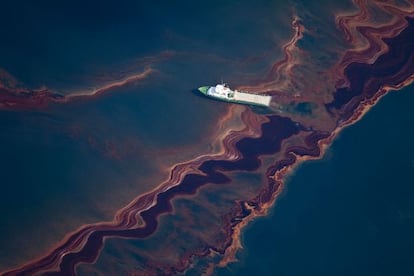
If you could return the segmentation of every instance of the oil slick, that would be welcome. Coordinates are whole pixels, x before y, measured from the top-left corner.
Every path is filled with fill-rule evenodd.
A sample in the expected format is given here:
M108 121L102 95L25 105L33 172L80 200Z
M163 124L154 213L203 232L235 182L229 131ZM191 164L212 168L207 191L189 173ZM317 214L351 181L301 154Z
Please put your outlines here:
M313 32L306 27L306 20L297 15L292 19L293 37L283 46L284 58L273 63L266 76L246 85L240 85L237 89L258 92L272 93L278 105L276 114L270 111L260 115L245 107L240 114L242 128L226 132L222 139L219 153L202 155L172 167L168 179L149 192L139 195L131 202L117 212L112 221L84 225L68 235L45 255L6 272L6 275L55 273L73 274L77 271L88 272L101 272L106 263L112 263L111 273L134 272L134 267L147 274L172 274L185 271L190 268L198 272L213 272L215 266L224 266L236 259L235 254L240 248L240 232L255 217L265 215L281 192L285 178L299 162L309 159L320 158L335 137L344 127L357 121L385 94L391 89L399 89L411 83L414 79L414 5L408 2L401 4L387 2L354 0L356 13L336 13L336 24L348 45L334 64L319 74L317 79L306 79L306 68L312 67L300 42ZM32 91L22 88L14 90L4 83L1 87L0 108L12 109L31 108L47 108L49 101L69 105L71 97L78 99L91 97L85 94L63 97L45 90ZM150 69L95 90L92 94L98 98L104 91L144 79L154 72ZM113 251L117 251L119 245L113 243L117 238L137 258L133 260L121 253L122 259L129 259L130 263L125 267L115 261L117 257L105 252L106 240ZM240 173L256 173L264 176L256 184L252 182L234 181ZM197 214L195 210L207 215L209 223L203 228L197 228ZM163 255L158 249L161 240L169 254ZM179 240L184 237L189 241L185 247ZM373 17L374 13L384 15L379 19Z

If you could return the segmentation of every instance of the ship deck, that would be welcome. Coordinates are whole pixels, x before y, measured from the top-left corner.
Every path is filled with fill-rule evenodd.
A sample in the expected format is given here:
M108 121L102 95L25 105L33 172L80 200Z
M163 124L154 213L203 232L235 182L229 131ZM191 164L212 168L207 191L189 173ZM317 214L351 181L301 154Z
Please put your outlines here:
M268 106L270 105L271 97L271 96L260 95L254 94L244 93L236 91L234 93L234 100L237 101L252 103L255 103L261 105Z

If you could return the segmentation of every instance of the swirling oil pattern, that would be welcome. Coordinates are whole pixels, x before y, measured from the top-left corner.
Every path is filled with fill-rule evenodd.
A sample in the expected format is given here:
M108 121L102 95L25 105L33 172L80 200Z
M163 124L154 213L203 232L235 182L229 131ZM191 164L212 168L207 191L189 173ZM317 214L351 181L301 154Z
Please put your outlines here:
M40 30L55 19L58 25L50 35L50 41L64 41L43 51L31 52L27 48L39 46L43 37L34 31L34 45L5 43L11 54L1 55L0 88L0 109L4 130L1 139L6 184L18 186L4 196L1 216L11 230L3 233L0 267L5 275L65 275L84 274L121 275L168 275L181 273L214 274L215 269L236 261L236 254L241 248L240 235L245 226L256 217L265 215L281 193L286 177L303 160L320 158L341 129L357 121L385 94L411 84L414 78L414 3L410 1L354 0L328 4L324 1L272 1L258 1L254 4L235 1L198 4L186 1L176 5L155 2L143 4L78 5L63 7L64 13L73 15L61 19L61 7L53 6L43 14L44 23L37 23ZM197 86L220 81L221 76L242 90L273 95L269 109L223 103L201 97L192 92ZM42 11L28 3L23 15ZM1 34L7 42L15 33L6 28ZM59 28L64 28L73 41L71 47ZM76 28L69 24L62 24L64 20L81 21ZM17 157L19 149L29 161L25 163ZM16 19L6 18L2 25L13 24ZM29 68L16 62L18 55ZM137 31L138 39L125 28Z

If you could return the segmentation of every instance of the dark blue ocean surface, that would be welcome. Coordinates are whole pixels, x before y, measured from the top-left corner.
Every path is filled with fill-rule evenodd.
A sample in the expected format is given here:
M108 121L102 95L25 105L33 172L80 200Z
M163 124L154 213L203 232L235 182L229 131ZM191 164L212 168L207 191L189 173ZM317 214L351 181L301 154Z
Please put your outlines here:
M204 55L220 56L237 59L250 57L253 49L260 55L262 51L274 48L275 40L268 33L270 28L289 17L289 12L284 16L272 16L276 11L285 9L286 4L261 0L242 5L237 1L182 1L167 2L163 1L81 1L77 0L63 3L47 0L37 2L21 0L2 4L2 10L8 11L0 19L0 33L2 40L0 55L0 67L8 71L26 84L35 87L43 85L56 89L79 88L91 85L90 80L104 73L109 74L122 70L127 70L140 58L156 55L163 51L174 51ZM277 39L289 38L291 29L279 28ZM218 67L216 69L227 81L230 70ZM235 19L225 20L230 12Z
M239 255L240 262L220 270L219 275L414 275L414 143L414 121L412 105L414 101L414 87L410 86L402 91L389 94L384 98L359 122L343 131L323 160L307 162L297 169L288 182L287 189L277 202L271 214L265 218L257 219L245 232L243 239L244 248Z
M47 108L28 108L0 111L0 171L1 175L0 214L0 270L16 267L45 253L68 233L82 225L111 220L116 211L138 196L151 190L168 177L170 167L199 155L209 153L217 124L227 111L229 104L204 98L192 92L199 86L217 83L222 79L233 87L264 79L277 60L283 60L283 47L293 36L292 20L297 15L305 26L304 37L297 43L302 53L297 57L303 67L302 77L314 81L306 72L319 72L331 67L346 48L333 20L333 14L349 10L349 1L311 1L219 1L134 1L88 1L17 0L2 3L3 14L0 18L0 81L13 82L6 72L17 79L21 87L32 88L45 87L64 96L89 94L95 89L150 69L152 73L146 78L95 96L61 103L50 103ZM239 252L240 262L223 269L217 273L244 275L414 275L412 264L414 197L414 161L412 104L414 93L412 88L388 96L360 122L343 132L323 161L307 162L291 177L286 190L269 217L259 219L248 227L243 238L245 248ZM198 234L178 240L159 230L154 239L161 253L178 259L180 252L198 247L202 241ZM101 269L106 274L121 274L107 270L113 260L118 258L135 269L135 256L123 246L128 243L112 239L112 247L104 248ZM184 210L182 218L189 219L193 213L204 219L200 211L183 204L174 210L175 215ZM211 193L227 204L227 190L220 188L223 195ZM170 221L160 217L160 225L171 231ZM148 245L145 253L156 259L154 246ZM176 227L183 233L186 225L184 220ZM136 242L139 251L149 239ZM301 84L301 74L293 74L294 78ZM156 241L158 236L168 241Z
M155 72L143 82L110 91L106 94L89 100L50 105L42 110L0 111L0 160L2 179L0 199L0 219L3 223L0 232L0 270L16 266L45 253L50 246L81 225L111 218L114 212L133 198L159 184L160 169L171 165L171 149L178 150L184 156L183 151L198 153L192 146L203 152L209 149L209 134L222 114L227 110L228 105L203 98L191 92L199 86L218 82L223 79L235 86L237 81L247 81L239 76L250 73L259 74L257 67L265 71L281 52L280 44L291 37L291 11L286 11L290 3L263 0L241 4L237 1L158 1L81 1L59 2L48 0L33 1L19 0L2 3L3 14L0 18L0 82L6 72L15 78L21 87L38 88L44 86L62 95L81 94L131 75L142 73L148 66ZM251 62L266 53L268 59ZM223 20L231 13L233 20ZM113 200L99 198L110 195ZM283 10L283 16L276 14Z

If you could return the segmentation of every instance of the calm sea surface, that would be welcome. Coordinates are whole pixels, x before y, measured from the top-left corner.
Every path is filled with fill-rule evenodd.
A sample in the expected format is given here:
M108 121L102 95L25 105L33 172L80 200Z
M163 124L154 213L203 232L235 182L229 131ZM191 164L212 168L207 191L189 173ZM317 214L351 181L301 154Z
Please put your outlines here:
M38 88L44 85L55 91L66 95L78 91L90 90L133 73L140 73L149 65L156 73L143 83L114 90L99 98L82 102L53 105L43 110L0 111L0 171L1 175L0 212L0 270L13 267L46 252L48 248L82 224L111 219L115 211L143 192L149 191L167 177L167 166L172 166L176 155L195 156L209 151L209 135L227 109L228 105L197 96L191 91L202 85L213 84L223 79L233 84L241 80L240 75L251 73L259 74L268 69L267 65L280 55L280 45L291 36L290 12L278 17L279 11L287 11L288 3L261 1L248 3L213 1L206 2L182 1L167 3L163 1L75 1L65 3L43 0L35 3L25 0L2 4L2 10L8 11L0 18L0 68L10 73L25 87ZM250 59L264 54L270 52L269 59L249 67ZM221 20L231 13L234 20ZM274 25L285 25L274 30Z
M195 148L195 154L209 150L207 137L227 108L226 104L215 102L197 96L191 91L199 86L219 82L222 78L234 86L265 74L274 61L282 58L281 48L292 36L291 22L294 12L316 14L331 18L330 8L349 7L347 0L335 5L327 1L297 1L296 5L286 1L94 1L72 1L64 3L47 0L37 1L15 1L2 4L3 14L0 18L0 67L18 79L25 86L35 88L45 85L51 89L66 95L78 90L87 90L131 73L139 73L149 64L157 73L144 83L115 90L95 100L51 106L45 110L0 111L0 189L0 270L13 267L46 252L50 246L81 225L110 219L115 211L136 196L151 189L165 178L167 163L176 153ZM414 145L413 120L411 104L414 100L414 87L386 96L361 122L343 131L324 160L303 164L291 178L286 191L278 201L271 215L256 221L246 231L243 237L245 248L240 254L240 262L220 271L220 273L279 275L369 275L414 274L413 257L414 240L410 236L414 229ZM324 43L332 44L330 37L317 43L302 45L306 50L325 52ZM165 60L159 57L166 53L174 53ZM112 155L114 147L119 156ZM225 20L230 13L233 20Z
M412 105L414 98L414 85L401 91L392 93L383 98L362 120L342 132L326 155L323 160L306 162L289 179L286 190L277 202L269 217L257 219L245 232L243 236L244 250L239 254L240 262L220 271L220 275L234 274L239 275L414 275L414 236L414 124Z

